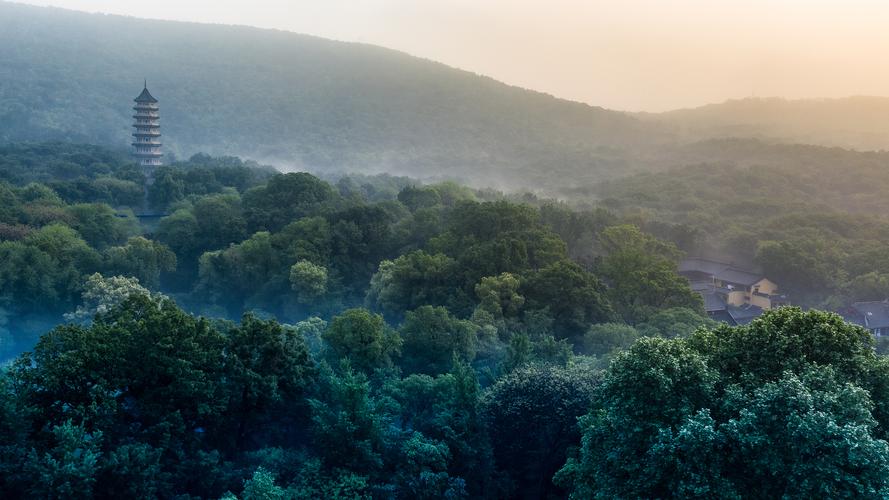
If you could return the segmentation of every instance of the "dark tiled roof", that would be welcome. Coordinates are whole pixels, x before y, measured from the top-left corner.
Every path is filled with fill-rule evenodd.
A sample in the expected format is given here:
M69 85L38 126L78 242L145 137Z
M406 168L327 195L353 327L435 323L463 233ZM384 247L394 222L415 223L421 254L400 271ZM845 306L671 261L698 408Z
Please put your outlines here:
M711 293L702 293L704 304L704 308L707 313L718 311L722 311L726 310L726 304L722 297L718 294L710 292Z
M709 317L713 320L726 323L734 327L737 323L725 309L721 311L708 312Z
M158 101L151 95L146 86L143 90L141 94L135 99L135 102L140 103L157 103Z
M729 307L727 310L737 325L745 325L762 315L763 311L760 307L749 305L750 306L736 307Z
M689 274L700 273L712 276L719 280L740 285L749 286L765 278L762 274L738 268L726 263L698 258L692 258L681 261L678 268L680 274Z
M889 304L885 301L872 301L870 302L857 302L852 304L852 308L857 312L860 319L855 323L863 324L867 329L884 328L889 327Z
M715 275L732 265L710 260L697 258L690 258L681 261L679 264L678 269L680 273L687 272L700 272L712 275Z
M729 268L716 275L718 279L727 282L748 286L752 285L760 281L765 278L761 274L745 271L733 268Z

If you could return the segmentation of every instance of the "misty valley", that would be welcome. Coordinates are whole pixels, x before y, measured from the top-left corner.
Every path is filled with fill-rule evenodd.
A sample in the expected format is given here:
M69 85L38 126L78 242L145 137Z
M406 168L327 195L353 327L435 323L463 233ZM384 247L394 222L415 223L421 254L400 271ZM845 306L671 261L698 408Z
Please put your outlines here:
M564 100L388 49L257 28L147 20L0 2L0 498L285 499L889 498L889 98L747 99L661 113L629 113Z

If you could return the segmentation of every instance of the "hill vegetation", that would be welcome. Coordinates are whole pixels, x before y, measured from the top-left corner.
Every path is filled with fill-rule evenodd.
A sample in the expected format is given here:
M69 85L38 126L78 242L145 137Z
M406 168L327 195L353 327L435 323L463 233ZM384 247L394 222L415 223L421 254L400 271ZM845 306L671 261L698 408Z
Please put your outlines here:
M61 140L92 143L117 148L130 143L131 105L145 78L160 101L165 150L184 159L198 152L246 157L297 169L331 169L461 178L501 185L529 185L547 178L546 170L608 175L627 167L620 151L652 142L658 135L654 128L626 115L506 85L491 79L379 47L338 42L284 32L249 28L141 20L2 3L0 10L0 142Z
M602 210L573 211L557 203L524 204L450 183L423 186L395 176L345 177L332 184L306 173L281 174L238 159L194 155L190 160L156 169L151 185L131 162L96 147L54 143L0 148L0 189L4 210L0 215L0 282L8 353L33 341L31 334L61 319L61 315L75 310L93 274L136 278L147 289L167 293L188 309L215 317L237 318L248 309L294 322L314 315L325 319L351 308L368 306L396 325L425 305L443 309L423 313L476 321L470 330L481 328L493 339L513 331L579 344L590 325L615 320L641 326L661 309L684 308L700 313L700 301L675 273L677 250ZM628 281L620 267L633 264L658 294L646 294L642 281ZM165 215L159 221L143 226L133 214L147 209ZM570 283L570 297L559 289Z
M0 373L0 490L10 497L119 498L514 498L665 497L671 494L734 497L751 490L794 499L820 495L883 498L889 491L888 407L889 367L868 332L828 313L775 310L746 327L716 326L702 314L700 299L676 273L677 247L642 230L645 225L600 208L581 210L523 195L524 202L450 183L424 185L391 176L345 177L332 184L306 173L280 174L235 158L200 155L158 170L150 187L130 162L101 148L55 143L0 148L0 290L2 347L8 356L25 347ZM141 224L132 213L146 203L165 216L156 224ZM682 234L682 226L660 225L665 234ZM147 189L148 202L134 195Z
M145 76L160 101L165 151L182 159L201 152L250 158L290 171L387 173L418 178L457 179L476 185L559 195L565 188L587 188L600 182L634 173L658 171L691 163L750 162L753 158L796 163L821 154L822 149L775 150L770 144L802 143L865 149L884 149L889 123L886 100L865 97L828 101L741 100L697 109L652 115L615 112L502 84L491 79L380 47L332 41L286 32L241 27L153 21L0 3L0 143L58 140L97 144L121 151L130 141L131 103ZM763 140L746 142L742 156L737 147L712 146L727 137Z
M832 309L860 300L882 300L888 296L884 250L889 242L889 203L885 194L889 188L889 153L852 151L814 146L768 144L753 140L726 140L707 141L683 149L689 161L709 156L713 150L733 161L721 163L693 163L660 172L634 175L606 182L587 190L579 189L567 194L578 199L600 198L603 206L675 242L685 251L697 255L708 255L747 265L757 265L793 295L795 303ZM660 223L669 223L669 231L656 229Z
M808 99L792 100L777 98L752 98L732 100L719 104L712 104L690 109L684 109L661 113L641 113L634 115L641 119L666 126L682 140L693 141L717 138L756 138L784 143L795 143L847 148L864 151L889 149L889 97L856 96L836 99Z
M888 498L889 486L889 343L831 313L795 308L773 309L744 327L715 324L676 267L685 254L711 256L762 269L796 305L833 310L852 301L889 299L889 153L827 147L881 148L885 108L877 98L823 102L747 101L654 116L634 116L569 102L382 48L249 28L138 20L0 3L0 491L9 498L351 499L516 498ZM130 103L144 75L160 99L168 160L149 177L123 151L129 141Z

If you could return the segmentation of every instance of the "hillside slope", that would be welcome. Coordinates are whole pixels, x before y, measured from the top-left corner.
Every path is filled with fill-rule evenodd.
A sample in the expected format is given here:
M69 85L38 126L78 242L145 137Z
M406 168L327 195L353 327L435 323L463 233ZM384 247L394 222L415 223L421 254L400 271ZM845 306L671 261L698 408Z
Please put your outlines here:
M663 139L654 127L627 115L505 85L491 79L380 47L331 41L287 32L239 27L144 20L0 3L0 142L47 140L65 140L123 147L128 143L132 99L140 92L143 76L160 102L166 150L182 157L201 151L216 154L235 154L281 165L315 169L335 168L460 177L504 185L534 185L551 177L553 172L597 178L614 176L627 168L623 152Z
M766 138L787 143L799 143L848 148L862 150L889 150L889 97L856 96L838 99L789 100L777 98L752 98L727 101L723 103L656 114L637 114L640 119L669 127L677 136L691 140L729 137Z

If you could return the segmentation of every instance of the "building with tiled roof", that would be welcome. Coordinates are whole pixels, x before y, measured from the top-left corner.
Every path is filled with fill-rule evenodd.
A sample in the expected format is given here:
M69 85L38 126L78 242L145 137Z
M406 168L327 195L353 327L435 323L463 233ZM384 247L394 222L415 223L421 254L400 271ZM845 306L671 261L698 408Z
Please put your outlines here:
M701 258L692 258L681 261L678 272L688 279L693 290L701 294L707 314L714 319L736 325L748 323L760 315L766 310L788 304L787 297L780 293L776 284L760 273L737 267L732 264Z
M859 325L869 330L877 337L885 336L889 336L889 301L884 300L882 301L877 301L855 302L849 307L838 312L849 322Z

